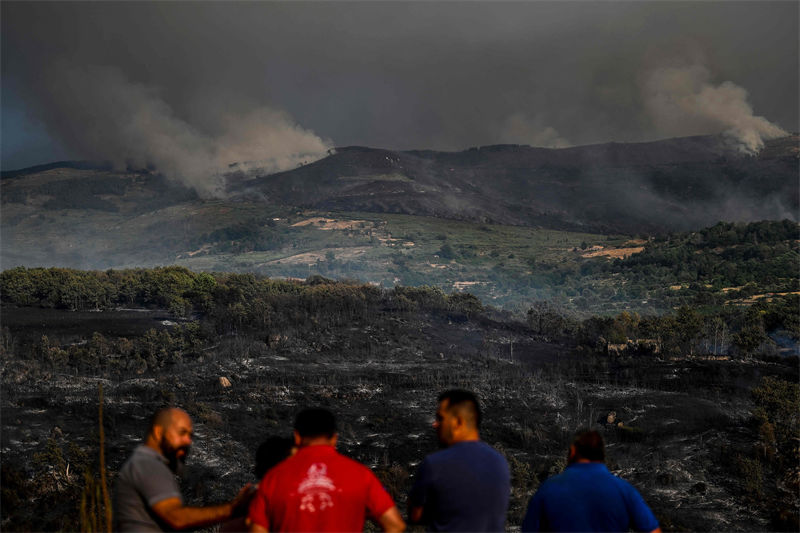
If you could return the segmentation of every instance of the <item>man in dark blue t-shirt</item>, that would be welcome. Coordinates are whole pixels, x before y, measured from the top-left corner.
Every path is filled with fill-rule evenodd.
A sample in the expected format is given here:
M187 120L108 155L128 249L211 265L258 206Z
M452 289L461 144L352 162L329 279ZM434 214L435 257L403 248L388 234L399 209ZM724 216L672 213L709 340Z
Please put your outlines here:
M661 533L657 520L636 489L627 482L611 474L604 463L605 457L603 438L595 431L586 431L578 434L570 448L567 467L564 472L545 481L531 500L522 525L522 532L552 531L563 532L627 531L631 529L641 532Z
M426 457L419 468L414 485L409 495L409 519L411 523L424 523L429 531L504 531L510 492L510 477L508 465L503 456L490 446L480 440L479 433L481 414L477 399L471 392L460 390L450 390L441 394L434 424L440 444L444 449Z

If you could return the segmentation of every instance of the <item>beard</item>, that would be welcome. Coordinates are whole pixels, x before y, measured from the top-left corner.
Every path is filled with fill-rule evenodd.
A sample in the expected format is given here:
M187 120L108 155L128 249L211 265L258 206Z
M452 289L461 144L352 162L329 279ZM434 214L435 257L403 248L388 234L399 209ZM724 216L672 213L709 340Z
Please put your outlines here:
M168 461L168 466L173 473L180 476L183 472L185 467L185 462L190 450L190 446L173 447L167 440L163 438L160 444L161 452Z

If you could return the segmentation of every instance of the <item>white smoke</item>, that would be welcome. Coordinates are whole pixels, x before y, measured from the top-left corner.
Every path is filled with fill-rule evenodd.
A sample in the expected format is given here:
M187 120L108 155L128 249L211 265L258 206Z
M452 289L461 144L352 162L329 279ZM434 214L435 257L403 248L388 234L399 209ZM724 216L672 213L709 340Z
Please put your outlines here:
M543 122L539 117L532 119L524 113L517 112L507 117L500 127L499 138L501 143L518 144L549 148L562 148L571 146L572 145L557 132L553 127L545 126Z
M117 68L91 67L79 70L56 66L49 72L46 121L66 143L84 158L110 160L123 169L127 164L140 167L152 166L168 177L195 189L203 197L223 195L224 175L231 163L239 163L246 168L258 168L270 172L285 170L324 157L333 144L296 124L287 113L263 107L244 115L224 114L218 132L204 133L178 117L155 89L131 82Z
M702 65L691 66L659 68L651 72L644 83L644 99L647 110L660 132L667 135L678 136L725 133L732 138L741 151L750 154L758 152L763 146L765 140L784 136L788 133L763 117L754 115L752 107L747 101L747 91L728 80L716 86L710 83L710 72Z

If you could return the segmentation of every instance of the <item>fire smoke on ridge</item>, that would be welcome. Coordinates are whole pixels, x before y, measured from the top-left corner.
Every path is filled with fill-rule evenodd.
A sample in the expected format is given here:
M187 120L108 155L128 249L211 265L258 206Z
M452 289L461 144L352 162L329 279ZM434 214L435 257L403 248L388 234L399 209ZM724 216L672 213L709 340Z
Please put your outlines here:
M709 70L701 65L678 67L664 67L652 71L645 81L644 88L645 105L657 128L666 135L677 136L718 133L722 131L734 140L738 149L752 155L762 148L765 140L788 135L784 130L763 117L754 115L753 110L747 99L747 91L728 80L716 86L711 83Z
M223 174L232 163L240 163L239 168L262 169L267 172L286 170L325 156L332 143L297 125L287 113L265 107L259 107L244 115L221 112L217 131L212 133L202 132L175 114L156 89L131 82L118 68L93 66L76 68L61 64L49 70L50 86L55 88L40 97L46 109L42 116L50 128L71 148L85 158L110 160L120 168L130 165L141 167L152 166L170 178L194 189L203 197L223 195Z

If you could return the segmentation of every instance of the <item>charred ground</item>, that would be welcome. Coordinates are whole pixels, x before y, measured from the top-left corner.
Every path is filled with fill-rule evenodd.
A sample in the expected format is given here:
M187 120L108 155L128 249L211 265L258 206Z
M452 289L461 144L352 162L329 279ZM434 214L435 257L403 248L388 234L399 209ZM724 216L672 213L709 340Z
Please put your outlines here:
M602 429L609 443L610 468L638 486L667 530L732 530L797 529L797 457L792 442L797 436L797 358L765 356L764 346L733 345L714 357L701 350L701 336L687 340L680 333L697 318L689 310L663 317L592 319L576 322L539 308L524 321L482 306L478 300L461 292L449 295L432 288L397 288L391 291L312 278L305 282L276 281L249 275L207 275L174 269L82 274L86 287L91 277L117 289L102 306L84 299L79 307L106 309L94 313L29 307L7 300L9 277L3 273L3 530L77 529L82 470L97 471L97 384L104 383L106 443L111 478L144 431L148 414L164 404L180 404L194 416L198 436L184 488L187 501L206 504L231 496L239 485L249 480L253 450L266 435L287 433L296 410L308 405L326 405L340 414L341 450L373 467L401 505L419 460L436 447L430 426L437 392L455 386L476 390L487 408L483 438L503 452L512 466L513 492L508 526L519 525L526 502L541 481L563 468L565 448L575 429L591 425ZM658 325L678 325L654 352L627 350L613 355L606 337L624 332L633 338ZM27 304L42 305L49 276L64 276L57 270L31 272ZM193 303L190 317L157 310L178 296ZM786 305L783 328L791 331L798 319ZM781 313L763 302L753 308L757 316ZM157 308L138 312L113 310L131 304ZM729 325L737 335L744 331L746 320ZM233 385L223 388L218 378L226 377ZM618 421L606 423L613 410Z

